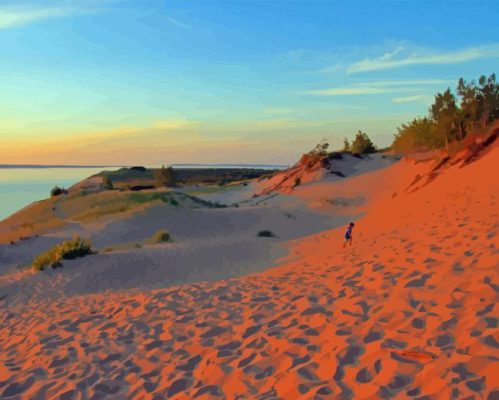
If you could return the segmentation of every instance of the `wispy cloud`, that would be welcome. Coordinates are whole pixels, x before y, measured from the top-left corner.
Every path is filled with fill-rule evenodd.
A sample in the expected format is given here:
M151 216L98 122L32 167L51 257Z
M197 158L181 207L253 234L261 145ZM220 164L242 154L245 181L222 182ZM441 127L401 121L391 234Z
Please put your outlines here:
M24 5L20 5L19 2L14 5L0 5L0 29L8 29L28 24L34 22L49 19L58 18L95 12L95 8L96 2L91 1L77 3L59 2L52 2L50 6L48 3L41 5L34 3L24 3Z
M286 107L268 107L263 110L264 115L265 114L273 115L278 114L289 114L294 112L295 110L294 108Z
M425 80L402 80L380 81L360 83L356 83L346 86L323 89L317 90L307 91L306 94L321 96L334 96L357 95L373 94L396 93L417 92L422 90L421 86L438 85L447 83L449 81L433 79L431 80L427 79Z
M172 17L165 17L165 20L170 23L174 25L182 28L187 29L191 28L191 26L184 23Z
M409 103L413 102L422 103L430 103L432 99L432 97L428 95L424 95L420 94L421 95L417 95L400 97L393 98L392 101L394 103Z
M416 86L439 85L445 85L454 82L450 80L436 79L422 79L420 80L392 80L378 81L366 83L361 85L366 85L376 87L381 87L402 86Z
M336 64L320 69L316 72L321 73L328 73L335 72L339 71L344 68L344 66L341 62L337 62Z
M404 67L414 65L440 65L461 63L479 59L499 57L499 42L491 44L466 48L455 51L438 51L427 49L421 49L412 51L404 46L397 46L392 52L387 52L379 57L365 59L361 61L355 62L347 68L347 73L351 74L370 71L386 70Z

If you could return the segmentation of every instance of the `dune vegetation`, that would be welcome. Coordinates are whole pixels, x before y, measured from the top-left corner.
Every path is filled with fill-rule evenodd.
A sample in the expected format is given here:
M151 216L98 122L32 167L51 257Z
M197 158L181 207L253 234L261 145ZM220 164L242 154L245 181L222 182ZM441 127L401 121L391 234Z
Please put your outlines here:
M152 243L158 244L161 243L167 242L171 242L172 240L171 236L169 232L165 230L158 230L158 231L154 233L151 239Z
M36 271L41 271L48 267L55 268L62 266L62 260L68 260L86 256L93 253L90 240L79 237L76 237L65 241L49 249L35 258L32 264L32 269Z

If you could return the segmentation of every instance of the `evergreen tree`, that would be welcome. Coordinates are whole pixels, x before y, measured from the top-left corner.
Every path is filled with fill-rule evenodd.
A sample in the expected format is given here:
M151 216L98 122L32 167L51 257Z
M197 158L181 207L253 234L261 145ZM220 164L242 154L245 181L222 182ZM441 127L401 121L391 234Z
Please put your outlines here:
M366 154L375 152L375 148L373 143L369 137L366 133L359 130L356 135L355 138L350 147L350 149L353 153Z

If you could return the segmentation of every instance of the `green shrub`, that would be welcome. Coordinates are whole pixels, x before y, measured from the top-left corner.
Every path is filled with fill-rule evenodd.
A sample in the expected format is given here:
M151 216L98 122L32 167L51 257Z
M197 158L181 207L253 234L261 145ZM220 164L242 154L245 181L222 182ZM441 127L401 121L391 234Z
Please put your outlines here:
M171 236L168 231L164 230L158 230L152 237L153 244L154 243L161 243L168 242L172 241Z
M58 187L60 186L56 186L51 190L50 195L51 197L55 197L63 194L67 194L68 192L66 189L62 188Z
M62 266L61 260L66 259L73 259L87 255L92 253L90 241L79 237L76 237L70 240L67 240L51 248L34 259L32 263L32 268L36 271L41 271L48 267L55 268Z
M260 237L276 237L276 236L272 231L268 230L261 230L263 231L259 231L257 236Z

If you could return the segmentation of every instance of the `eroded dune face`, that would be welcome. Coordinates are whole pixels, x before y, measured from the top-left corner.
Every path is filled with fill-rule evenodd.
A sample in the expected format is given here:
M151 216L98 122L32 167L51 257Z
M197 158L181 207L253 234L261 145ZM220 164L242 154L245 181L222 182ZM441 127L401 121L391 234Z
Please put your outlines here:
M366 216L356 223L353 247L342 250L342 228L292 242L289 255L278 268L241 278L210 283L193 284L135 294L125 292L87 295L39 304L28 304L0 310L0 398L81 399L96 398L173 399L276 399L475 398L494 399L499 397L498 372L499 334L496 304L499 296L498 261L498 182L490 173L498 169L499 151L497 147L481 159L465 167L448 168L429 184L409 194L395 177L381 188L380 196L371 198ZM411 176L420 166L400 163L385 173ZM369 183L369 174L357 177L359 185Z

